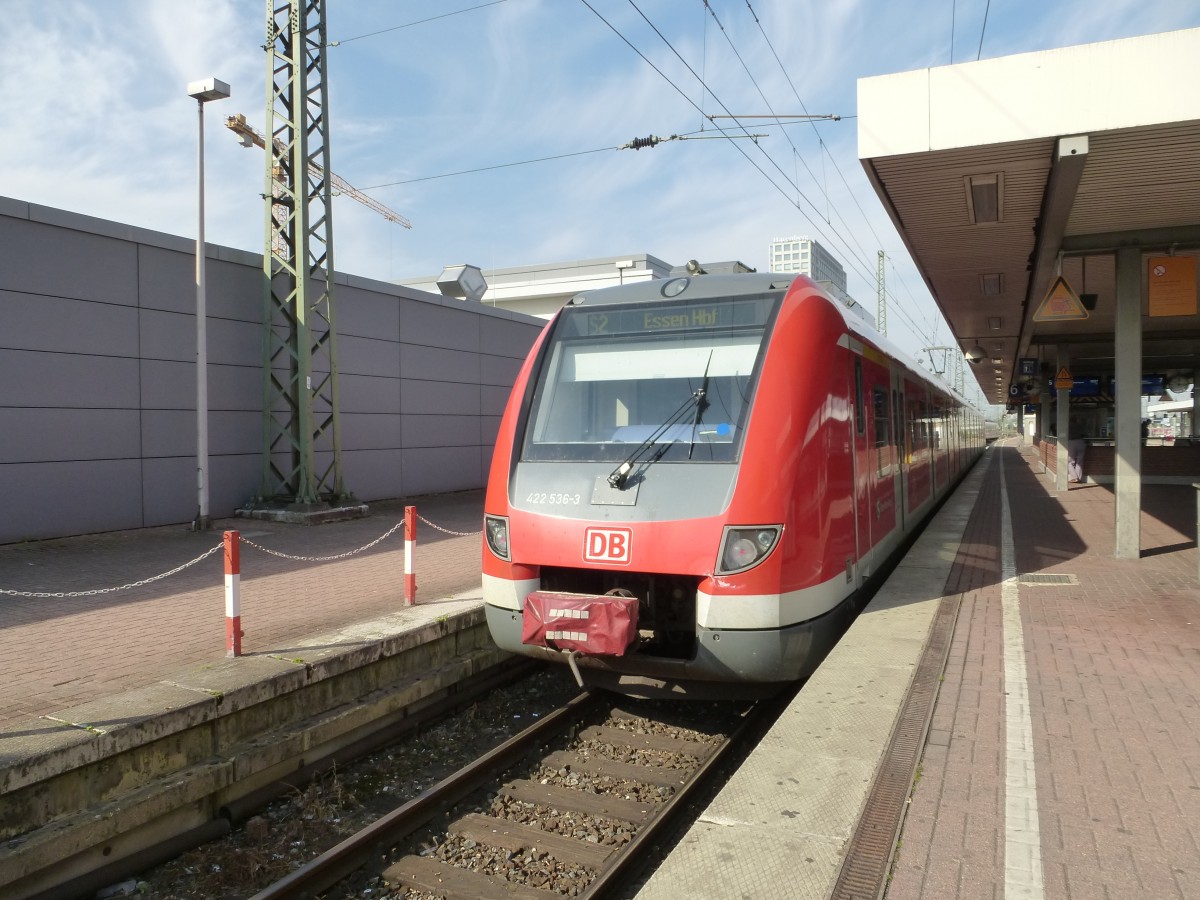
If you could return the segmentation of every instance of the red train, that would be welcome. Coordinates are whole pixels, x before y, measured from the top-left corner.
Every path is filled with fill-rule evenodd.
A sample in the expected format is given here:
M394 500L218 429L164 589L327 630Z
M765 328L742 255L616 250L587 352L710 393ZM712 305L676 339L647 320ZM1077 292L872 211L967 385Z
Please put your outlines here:
M569 663L580 681L634 693L693 691L704 683L776 684L809 675L847 625L876 576L900 553L907 538L984 449L983 418L940 380L933 379L853 313L804 276L742 274L685 277L581 293L549 323L520 371L499 429L485 502L483 584L488 625L497 645L517 653Z

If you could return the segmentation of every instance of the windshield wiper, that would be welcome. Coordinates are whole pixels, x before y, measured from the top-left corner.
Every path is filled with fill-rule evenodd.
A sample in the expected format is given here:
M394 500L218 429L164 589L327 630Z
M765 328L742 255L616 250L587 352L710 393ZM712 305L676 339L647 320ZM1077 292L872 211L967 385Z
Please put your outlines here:
M700 410L706 405L707 375L704 384L690 395L679 408L648 437L617 467L609 475L607 481L614 489L623 490L629 475L637 462L670 428L678 423L694 405ZM669 448L669 444L664 444L648 462L655 462L665 454ZM694 443L694 426L693 428L693 445Z
M695 406L695 413L692 424L691 437L688 455L688 460L692 459L696 440L696 432L703 414L709 404L706 398L709 381L709 372L714 351L710 350L700 389L698 391Z

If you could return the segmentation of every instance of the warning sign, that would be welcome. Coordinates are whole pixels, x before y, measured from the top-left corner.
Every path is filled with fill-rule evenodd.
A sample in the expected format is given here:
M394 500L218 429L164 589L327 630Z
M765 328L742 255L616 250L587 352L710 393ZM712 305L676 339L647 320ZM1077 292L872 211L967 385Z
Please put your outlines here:
M1073 386L1073 377L1069 370L1065 367L1061 367L1055 377L1055 388L1058 390L1070 390Z
M1033 316L1034 322L1050 322L1080 320L1086 320L1089 315L1076 294L1062 276L1058 276Z

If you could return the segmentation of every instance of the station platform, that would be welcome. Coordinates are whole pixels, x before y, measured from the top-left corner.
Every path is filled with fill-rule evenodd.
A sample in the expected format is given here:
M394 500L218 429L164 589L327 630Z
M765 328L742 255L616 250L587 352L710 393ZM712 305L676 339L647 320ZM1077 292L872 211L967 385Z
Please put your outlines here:
M1087 483L1057 495L1033 449L1000 444L988 450L779 722L641 890L639 897L781 898L908 897L1200 897L1200 589L1197 582L1194 489L1189 486L1144 486L1141 560L1114 560L1112 487ZM179 670L225 660L224 593L220 553L166 578L114 593L48 598L0 596L0 757L72 708L172 680ZM205 554L229 527L261 546L308 558L338 555L373 541L401 520L404 503L372 504L370 517L311 528L232 518L202 534L179 527L0 546L0 589L67 594L139 582ZM403 616L403 539L398 532L361 553L323 562L285 559L242 547L243 653L250 657L287 657L354 623ZM418 609L435 616L452 597L477 590L482 493L473 492L415 499L419 514L455 535L420 525L417 550ZM882 858L883 886L876 890L851 865ZM889 820L881 787L901 810Z
M0 756L8 735L57 712L156 683L186 668L225 659L226 635L223 555L217 552L178 573L146 585L80 597L27 597L0 595ZM210 531L195 532L181 525L0 545L0 590L65 594L104 590L138 582L180 566L220 544L225 529L270 550L309 558L337 556L372 542L403 521L405 502L372 503L367 517L314 526L298 526L244 518L218 519ZM286 655L300 645L350 624L396 615L404 610L404 532L402 527L373 547L338 560L295 560L276 556L242 543L241 556L242 651L244 656ZM414 564L418 605L478 589L482 491L423 496L409 500L421 516L452 535L419 522Z
M1200 601L1195 534L1195 490L1190 486L1143 485L1140 560L1114 560L1114 497L1111 487L1084 483L1057 495L1033 448L1001 444L990 447L770 732L638 893L639 900L701 895L716 900L862 898L1177 898L1200 898Z

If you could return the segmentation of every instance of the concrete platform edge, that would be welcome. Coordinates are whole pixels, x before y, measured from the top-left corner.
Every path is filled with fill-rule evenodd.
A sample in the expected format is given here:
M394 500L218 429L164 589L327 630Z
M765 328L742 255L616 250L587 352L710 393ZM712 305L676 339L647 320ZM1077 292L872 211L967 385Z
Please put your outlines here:
M754 897L822 900L830 896L843 864L846 847L857 826L921 656L925 649L951 566L992 456L985 455L949 498L874 598L757 748L637 895L640 900L704 895L712 899Z

